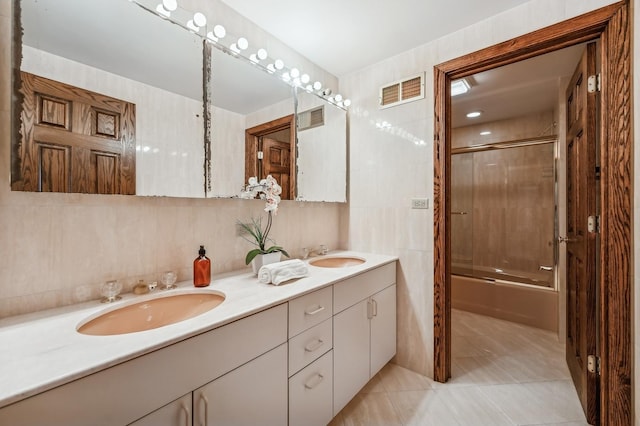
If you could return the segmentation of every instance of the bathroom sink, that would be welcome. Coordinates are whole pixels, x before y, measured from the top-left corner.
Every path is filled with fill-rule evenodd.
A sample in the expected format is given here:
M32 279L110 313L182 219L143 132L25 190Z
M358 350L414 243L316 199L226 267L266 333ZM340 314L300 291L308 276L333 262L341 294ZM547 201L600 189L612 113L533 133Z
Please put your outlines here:
M324 257L312 260L309 263L314 266L318 267L333 268L339 268L359 265L365 262L365 260L361 258L355 257L344 257L335 256L331 257Z
M191 292L178 294L163 295L110 310L98 316L82 322L76 330L80 333L90 335L117 335L149 330L172 324L195 317L215 308L225 300L225 295L218 292Z

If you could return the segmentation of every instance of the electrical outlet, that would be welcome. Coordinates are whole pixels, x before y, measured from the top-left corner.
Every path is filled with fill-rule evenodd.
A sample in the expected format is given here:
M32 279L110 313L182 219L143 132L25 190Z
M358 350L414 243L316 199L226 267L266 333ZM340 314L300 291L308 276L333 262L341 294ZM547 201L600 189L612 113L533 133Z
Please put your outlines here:
M411 208L414 209L428 209L429 207L429 199L427 198L412 198L411 201Z

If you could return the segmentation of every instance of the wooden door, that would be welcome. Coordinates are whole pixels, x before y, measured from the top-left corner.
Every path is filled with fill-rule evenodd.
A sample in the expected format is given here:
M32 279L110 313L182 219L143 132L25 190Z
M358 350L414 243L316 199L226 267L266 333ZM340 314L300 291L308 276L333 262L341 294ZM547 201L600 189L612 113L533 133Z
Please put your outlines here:
M598 92L588 90L588 77L596 74L596 43L590 43L586 48L566 91L567 127L566 141L567 149L567 237L564 241L567 245L567 321L566 360L588 421L592 424L597 424L599 415L599 381L598 372L590 372L588 366L588 356L597 356L597 273L596 269L597 231L589 229L588 218L597 215L597 203L596 158L597 148L596 119Z
M271 174L275 178L282 188L281 199L291 199L290 186L289 180L291 175L291 147L289 142L284 142L266 137L262 137L262 144L263 157L262 164L263 178Z
M46 192L69 192L111 194L135 194L135 105L72 86L23 72L21 89L24 99L21 115L21 136L20 146L15 155L19 155L20 161L19 176L12 176L12 188L16 190Z

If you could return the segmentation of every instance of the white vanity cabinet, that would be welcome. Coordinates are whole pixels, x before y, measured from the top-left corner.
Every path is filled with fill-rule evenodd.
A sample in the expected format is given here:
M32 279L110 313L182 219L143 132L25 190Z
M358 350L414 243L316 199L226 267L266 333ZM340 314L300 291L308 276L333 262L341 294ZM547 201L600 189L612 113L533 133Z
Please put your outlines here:
M244 425L249 426L257 425L272 426L287 425L287 343L278 347L200 388L193 393L194 409L194 425L199 426L232 425L240 426Z
M396 271L394 262L338 283L334 285L334 314L333 326L334 348L334 393L333 414L336 415L396 353Z
M112 367L26 399L0 409L0 424L23 425L74 426L125 425L137 421L145 422L144 417L151 414L159 425L183 425L184 413L179 403L172 408L166 406L210 382L232 371L240 371L242 367L276 347L284 348L272 352L281 358L281 378L273 383L273 393L280 392L286 400L287 362L287 304L285 303ZM255 371L256 377L244 382L248 389L253 383L261 381L262 371ZM272 383L265 383L263 389L266 394L272 391L267 389ZM286 419L286 403L281 409Z
M189 426L193 425L192 418L192 394L191 392L181 398L170 403L161 408L130 424L130 426Z

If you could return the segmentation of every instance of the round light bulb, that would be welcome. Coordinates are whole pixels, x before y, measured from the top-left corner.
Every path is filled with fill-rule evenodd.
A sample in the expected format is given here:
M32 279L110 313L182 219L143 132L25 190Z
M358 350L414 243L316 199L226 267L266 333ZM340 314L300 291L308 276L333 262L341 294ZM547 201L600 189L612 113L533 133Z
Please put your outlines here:
M200 12L196 12L193 16L193 21L195 25L199 27L203 27L206 26L207 19L206 19L205 15Z
M247 39L243 37L240 37L237 42L238 49L245 50L248 48L249 44Z
M167 11L175 11L177 8L177 1L175 0L163 0L162 3L162 4Z
M287 72L286 72L282 74L282 79L287 82L291 80L291 77L289 73Z
M342 97L340 94L336 94L335 97L335 101L337 102L341 102L343 98Z
M284 68L284 62L282 60L278 59L277 59L274 64L275 68L278 70L280 70Z
M274 73L276 70L274 64L268 64L267 67L266 67L269 73Z
M213 32L216 37L220 39L224 38L226 35L226 30L224 27L224 26L217 24L219 25L215 25L213 29Z
M250 61L254 63L258 63L259 61L258 56L257 58L256 54L251 54L249 60L250 58Z
M301 82L300 78L296 77L295 79L294 77L293 84L296 86L301 86Z
M301 77L301 79L302 83L306 84L307 83L310 81L310 78L308 74L303 74Z
M300 71L296 68L292 68L290 72L290 73L292 77L296 78L300 76Z
M305 87L305 90L310 93L313 91L313 86L311 84L307 84Z
M170 17L171 13L167 10L166 9L162 4L158 4L156 8L156 11L162 16L167 18Z
M348 107L349 106L351 105L351 100L349 99L345 99L343 102L344 106Z
M257 56L260 60L264 60L267 59L268 55L267 51L263 48L260 48L257 52Z
M313 83L313 86L314 90L318 91L322 88L322 84L318 81L317 81Z

